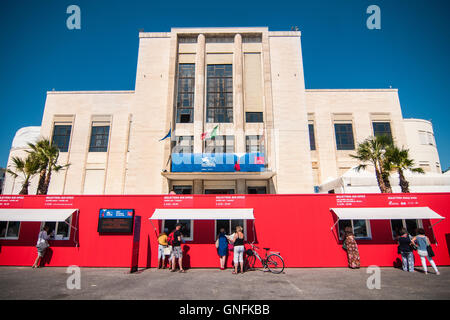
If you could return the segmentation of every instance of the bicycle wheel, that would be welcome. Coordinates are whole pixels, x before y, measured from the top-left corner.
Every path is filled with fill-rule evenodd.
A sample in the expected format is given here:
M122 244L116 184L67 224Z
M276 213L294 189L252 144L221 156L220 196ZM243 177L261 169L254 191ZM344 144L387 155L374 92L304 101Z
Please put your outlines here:
M280 255L276 254L270 254L267 258L267 268L273 273L277 274L281 273L284 269L284 261L282 257Z
M253 254L252 256L247 256L245 260L244 267L244 272L245 272L249 271L254 270L255 262L256 262L256 258Z

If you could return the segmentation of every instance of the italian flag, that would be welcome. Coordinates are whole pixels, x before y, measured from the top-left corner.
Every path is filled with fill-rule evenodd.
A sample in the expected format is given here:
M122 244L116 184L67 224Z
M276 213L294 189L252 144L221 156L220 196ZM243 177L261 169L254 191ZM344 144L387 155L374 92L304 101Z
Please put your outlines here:
M217 132L219 125L216 125L213 129L209 134L206 132L202 133L201 138L201 140L210 139L214 138L217 134Z

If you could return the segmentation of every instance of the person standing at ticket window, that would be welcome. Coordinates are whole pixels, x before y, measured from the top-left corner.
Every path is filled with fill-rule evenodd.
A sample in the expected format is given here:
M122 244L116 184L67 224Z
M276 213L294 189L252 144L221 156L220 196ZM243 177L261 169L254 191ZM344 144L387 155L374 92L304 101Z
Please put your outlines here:
M164 232L162 232L158 237L158 269L162 268L165 269L165 263L166 251L168 247L168 237L166 233Z
M39 268L40 266L41 261L44 256L46 251L49 246L48 240L49 240L52 235L53 234L48 234L49 230L49 226L45 225L42 231L41 230L38 236L37 245L36 244L38 254L33 265L32 264L32 268Z
M182 266L182 262L183 254L181 248L182 237L181 228L182 226L179 222L176 226L175 232L174 233L174 237L172 242L172 246L173 250L172 251L173 257L172 264L172 268L171 272L175 272L176 270L176 261L178 258L179 269L180 267L180 273L184 273L185 271Z

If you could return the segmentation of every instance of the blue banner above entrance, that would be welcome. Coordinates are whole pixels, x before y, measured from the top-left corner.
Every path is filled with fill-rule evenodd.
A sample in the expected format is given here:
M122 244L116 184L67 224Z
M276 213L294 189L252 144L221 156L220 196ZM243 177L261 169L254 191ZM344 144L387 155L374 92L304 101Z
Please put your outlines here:
M242 154L230 153L203 154L181 153L172 153L172 172L260 172L265 171L265 159L263 153L246 153Z

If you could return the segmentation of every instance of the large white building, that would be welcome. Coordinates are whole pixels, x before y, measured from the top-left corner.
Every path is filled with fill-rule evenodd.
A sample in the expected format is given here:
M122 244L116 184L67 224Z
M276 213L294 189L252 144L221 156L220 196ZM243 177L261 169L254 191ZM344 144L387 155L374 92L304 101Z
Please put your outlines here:
M417 164L429 172L441 173L431 122L423 120L403 118L397 89L305 89L300 31L274 32L264 28L174 28L169 32L141 32L135 86L134 91L104 91L48 92L39 135L51 138L61 149L60 164L70 163L69 169L53 175L49 190L49 194L161 194L173 189L179 193L313 193L316 187L339 177L358 163L348 155L354 152L357 143L374 134L391 134L398 146L408 147ZM6 180L4 193L18 193L21 185L10 176ZM10 157L24 151L20 148L12 148ZM170 130L172 138L160 141Z

